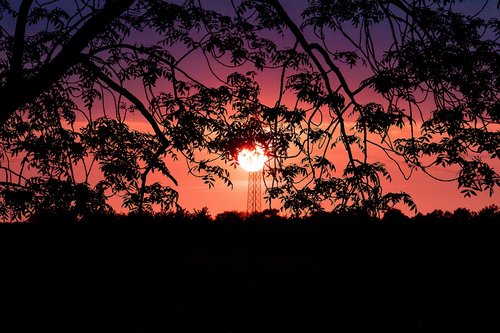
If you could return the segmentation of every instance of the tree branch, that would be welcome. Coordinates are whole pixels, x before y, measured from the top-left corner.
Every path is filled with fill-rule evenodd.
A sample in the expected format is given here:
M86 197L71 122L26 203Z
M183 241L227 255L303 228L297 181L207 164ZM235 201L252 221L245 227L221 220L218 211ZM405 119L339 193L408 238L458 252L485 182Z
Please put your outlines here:
M23 78L22 77L23 58L24 52L24 42L26 26L29 13L33 0L23 0L20 6L18 17L15 30L13 48L12 55L10 61L10 70L8 76L8 80L13 81Z
M112 89L126 98L137 108L142 115L150 124L153 130L160 141L165 148L170 146L170 142L167 140L156 122L154 118L149 112L144 104L133 94L128 90L115 82L105 74L93 63L88 59L83 61L85 67L92 71L98 78L106 84ZM167 174L167 177L172 180L175 185L178 186L178 182L171 174Z
M289 28L304 50L310 57L313 61L320 72L329 94L332 94L333 92L328 75L323 66L313 52L313 49L307 41L305 37L298 27L289 16L280 3L279 0L266 0L266 2L273 6L285 23ZM345 124L341 114L336 110L334 110L338 119L342 136L344 138L343 142L349 157L349 163L354 167L355 165L352 151L347 140L347 133L345 129ZM347 87L346 93L350 92L349 88ZM335 71L336 66L331 69Z
M97 35L106 30L109 24L118 17L132 5L135 0L107 0L103 8L87 21L73 36L52 61L41 67L38 73L33 78L8 81L4 87L0 87L0 103L2 107L0 114L0 125L4 124L9 117L20 108L34 99L43 92L47 90L69 70L73 66L81 60L80 54Z

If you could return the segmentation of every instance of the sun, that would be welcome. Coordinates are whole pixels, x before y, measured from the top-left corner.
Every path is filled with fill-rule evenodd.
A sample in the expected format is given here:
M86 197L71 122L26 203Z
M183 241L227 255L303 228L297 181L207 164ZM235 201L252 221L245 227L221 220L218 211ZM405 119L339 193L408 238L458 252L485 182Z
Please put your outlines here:
M268 159L263 148L259 146L257 146L252 149L244 148L238 153L237 161L238 160L240 166L245 170L249 172L255 172L259 171L263 169L265 163Z

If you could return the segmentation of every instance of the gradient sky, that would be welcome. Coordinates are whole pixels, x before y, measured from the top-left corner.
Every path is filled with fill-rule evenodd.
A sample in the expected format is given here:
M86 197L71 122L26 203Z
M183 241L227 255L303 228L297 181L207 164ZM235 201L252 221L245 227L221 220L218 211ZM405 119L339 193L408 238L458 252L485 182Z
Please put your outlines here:
M373 152L371 162L377 160L385 163L391 173L393 181L384 185L384 191L390 191L395 192L404 191L411 194L420 212L425 213L438 209L453 211L457 208L464 207L476 211L488 205L500 203L500 195L498 191L491 197L486 193L479 193L476 197L464 198L457 187L457 182L448 183L436 181L421 172L415 172L409 180L405 180L397 169L396 165L380 152ZM239 168L232 170L234 189L229 189L219 182L215 188L209 189L201 180L187 175L182 163L177 163L175 169L179 182L180 201L181 205L188 209L200 209L205 206L214 214L227 210L235 210L242 211L246 210L246 202L248 174ZM261 99L268 105L273 105L277 97L277 73L264 72L257 75L262 91ZM281 1L292 17L299 24L300 12L304 5L305 0L292 0L290 1ZM476 13L485 2L481 1L465 1L458 6L466 13ZM349 82L358 82L366 76L363 69L346 70L346 77ZM456 169L445 169L431 168L430 172L436 176L449 179L456 175ZM203 61L194 61L190 69L197 74L207 73L205 80L212 81L211 75L206 72ZM494 1L490 1L481 15L485 17L492 16L498 16L498 10ZM203 5L209 8L225 11L224 1L202 1ZM360 95L361 101L377 101L380 97L368 91ZM378 42L380 46L385 43L384 35L380 34ZM493 165L496 170L500 170L500 164L497 160ZM408 209L403 206L397 206L408 214ZM339 40L335 40L337 49L341 49L342 45L338 45ZM331 161L342 163L334 156ZM395 129L393 135L398 136L397 129ZM340 160L346 157L338 156ZM283 42L286 43L286 34ZM219 67L220 72L225 70Z
M480 193L475 197L465 199L458 189L456 182L449 183L437 181L420 172L414 173L410 180L405 181L393 162L383 155L381 151L374 151L370 162L379 161L385 163L393 178L393 182L385 184L384 192L394 192L405 191L411 195L416 203L420 212L425 213L438 209L453 211L457 208L464 207L476 211L488 205L500 203L500 195L498 191L490 198L487 193ZM180 185L176 188L180 194L180 204L188 210L199 209L207 206L210 212L214 215L223 211L233 210L246 211L247 180L248 173L240 168L231 169L231 176L234 185L233 190L226 187L219 181L214 188L209 189L202 180L188 174L185 162L181 160L177 162L168 161L169 166ZM209 71L205 60L198 53L194 53L186 59L184 67L188 72L207 85L216 85L220 84ZM274 105L278 95L278 73L274 71L266 71L258 74L257 78L261 87L261 100L268 105ZM302 0L283 1L282 3L290 13L292 18L299 24L300 12L306 2ZM347 81L354 84L367 77L364 69L357 68L352 70L344 66ZM206 0L201 2L206 7L220 11L230 11L229 1L210 1ZM460 7L464 12L474 13L482 7L484 1L474 1L470 0L462 3ZM131 128L141 130L150 131L149 125L142 119L134 116L128 123ZM359 96L362 103L375 102L380 102L380 97L370 91L366 91ZM457 172L453 168L444 170L435 168L430 170L438 177L451 178ZM490 1L484 11L484 16L499 16L495 1ZM345 165L345 156L331 152L331 160L340 166ZM330 40L337 50L346 50L350 47L342 41L336 40ZM223 78L232 71L212 63L218 74ZM150 37L146 34L133 36L137 44L146 43ZM377 45L383 46L385 42L385 35L381 32L376 41ZM394 137L403 136L408 133L396 129L391 133ZM142 88L136 85L128 87L140 96ZM116 209L120 211L118 198L110 201ZM497 160L493 165L496 170L500 170L500 164ZM287 33L281 43L289 44ZM284 101L292 101L292 96L286 95ZM403 205L397 207L409 213ZM161 182L168 184L168 180L161 178ZM183 50L170 50L175 53ZM150 182L156 179L154 175ZM278 203L274 208L280 208Z

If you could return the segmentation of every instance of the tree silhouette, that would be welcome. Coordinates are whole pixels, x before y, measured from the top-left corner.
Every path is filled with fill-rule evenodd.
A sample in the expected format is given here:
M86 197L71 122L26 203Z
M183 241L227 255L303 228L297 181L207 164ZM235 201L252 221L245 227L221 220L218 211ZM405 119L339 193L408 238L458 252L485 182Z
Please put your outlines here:
M456 166L460 171L453 177L442 181L456 181L466 197L485 190L491 194L500 181L491 164L499 158L498 111L498 19L483 19L477 14L465 14L455 10L455 1L423 1L311 0L296 10L277 0L252 0L228 1L225 8L199 1L130 0L19 2L1 1L0 6L0 125L2 172L0 213L7 219L20 219L52 207L72 212L75 218L110 209L106 201L112 196L122 196L124 205L135 212L170 209L177 206L176 180L168 166L169 160L186 159L190 172L212 187L218 178L231 187L227 165L233 165L238 148L258 144L266 148L270 158L265 171L268 203L279 200L283 208L297 215L322 210L326 201L337 211L362 209L373 216L401 202L417 209L407 193L383 193L381 182L392 179L383 163L371 159L373 152L384 152L408 179L416 169L435 177L432 170ZM276 81L275 101L264 103L259 79L271 75ZM144 120L150 129L133 130L131 118ZM163 181L147 182L154 171L164 176ZM393 137L391 129L406 129L407 135ZM195 66L204 66L203 73L196 73ZM360 80L350 78L356 72Z

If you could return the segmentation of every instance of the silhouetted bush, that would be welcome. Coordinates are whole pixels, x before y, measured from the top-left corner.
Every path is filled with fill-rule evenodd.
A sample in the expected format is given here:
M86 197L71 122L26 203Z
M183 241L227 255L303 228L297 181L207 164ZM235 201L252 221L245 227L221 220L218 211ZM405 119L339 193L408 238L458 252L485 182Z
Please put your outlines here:
M420 326L439 326L440 317L453 320L478 309L482 313L473 320L474 325L490 315L484 311L495 310L480 301L480 296L493 295L499 278L490 273L498 271L497 244L499 208L491 205L475 213L462 208L451 213L439 210L409 218L397 209L388 210L382 219L371 218L361 211L340 212L319 212L303 218L287 218L272 210L246 216L244 212L226 211L212 218L206 208L192 212L180 210L155 214L97 214L75 222L64 221L64 216L45 216L55 220L0 225L0 245L3 251L1 270L5 291L12 289L14 294L1 299L18 317L17 325L24 327L30 321L41 327L61 322L68 327L86 325L87 331L95 331L106 323L112 331L168 331L172 322L184 325L196 322L205 327L216 326L213 331L242 332L257 318L277 318L274 331L310 331L316 324L329 327L330 323L341 323L342 328L367 318L382 325L390 317L398 327L415 324L414 315L420 318ZM288 330L279 325L290 318L303 323L301 330L296 330L293 321ZM389 306L379 307L382 298ZM408 312L403 300L413 308ZM319 328L312 331L333 331ZM440 307L429 308L430 303ZM481 283L471 282L474 277Z
M465 208L457 208L452 214L449 219L450 223L468 223L473 221L476 215L469 210Z
M245 218L245 214L241 212L235 211L226 211L216 215L215 221L222 223L239 223L243 222Z
M193 213L192 215L191 213L191 218L190 218L192 222L201 223L205 223L212 222L213 220L209 212L209 209L206 207L202 207L204 208L197 210L196 208Z
M477 222L494 222L492 221L500 222L500 208L496 205L491 205L482 209L476 214L475 218Z
M404 213L397 209L391 209L387 211L386 211L382 219L383 223L406 223L410 222L410 218L404 214Z
M437 209L427 214L419 213L410 218L398 209L388 209L381 219L370 216L367 212L360 210L354 210L342 212L328 212L324 211L316 212L308 216L299 218L282 216L278 210L267 210L249 215L244 212L232 211L225 211L212 217L207 207L191 212L184 209L157 213L144 212L140 213L134 212L128 214L109 212L100 212L86 215L82 218L78 218L73 214L62 211L42 214L33 215L28 222L34 224L56 225L79 224L106 225L130 225L163 224L175 225L196 224L206 225L213 224L265 224L335 225L360 226L374 224L380 224L403 225L407 224L418 225L450 225L473 224L492 224L500 221L500 208L494 204L474 213L467 208L458 208L453 213Z

